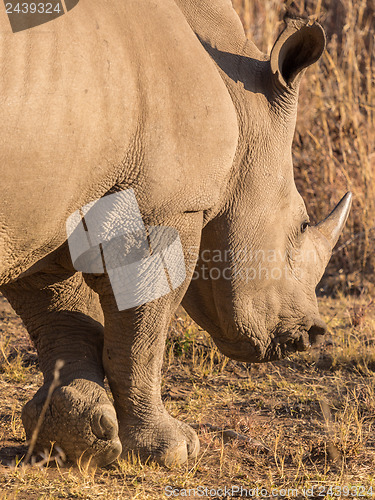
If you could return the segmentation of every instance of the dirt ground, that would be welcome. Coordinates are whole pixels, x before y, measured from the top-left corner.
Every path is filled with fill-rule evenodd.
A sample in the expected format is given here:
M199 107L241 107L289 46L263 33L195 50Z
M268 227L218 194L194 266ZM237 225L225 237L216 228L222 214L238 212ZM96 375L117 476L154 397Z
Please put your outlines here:
M35 351L21 322L3 297L0 302L0 498L8 499L73 498L97 499L198 497L209 498L228 498L232 495L245 497L260 498L370 498L375 487L375 438L374 433L375 411L375 308L371 298L364 296L320 300L322 313L329 326L330 334L325 345L282 361L261 365L248 365L231 361L219 354L207 334L199 329L181 309L172 323L165 357L163 395L166 407L174 416L194 425L200 434L201 452L197 460L183 467L169 470L152 464L145 465L122 460L107 468L95 470L61 462L61 457L39 458L36 466L24 466L21 460L27 450L20 414L22 406L34 394L42 380Z

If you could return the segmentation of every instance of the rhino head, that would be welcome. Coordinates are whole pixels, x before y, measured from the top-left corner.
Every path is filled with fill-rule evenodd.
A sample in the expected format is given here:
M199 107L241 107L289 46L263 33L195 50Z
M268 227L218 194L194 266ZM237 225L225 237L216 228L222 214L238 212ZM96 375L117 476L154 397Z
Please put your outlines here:
M220 202L214 210L206 213L206 224L203 230L197 266L183 304L190 315L211 334L218 348L227 356L243 362L261 362L279 359L291 352L305 350L323 336L327 328L319 314L315 291L348 216L352 196L348 192L330 215L318 225L311 226L304 202L294 182L291 147L295 128L299 85L305 69L319 59L325 47L325 34L319 24L297 19L287 19L285 28L275 43L270 56L266 57L248 40L241 50L239 42L229 49L212 42L209 36L199 38L217 65L226 84L237 111L239 134L237 154L229 180Z

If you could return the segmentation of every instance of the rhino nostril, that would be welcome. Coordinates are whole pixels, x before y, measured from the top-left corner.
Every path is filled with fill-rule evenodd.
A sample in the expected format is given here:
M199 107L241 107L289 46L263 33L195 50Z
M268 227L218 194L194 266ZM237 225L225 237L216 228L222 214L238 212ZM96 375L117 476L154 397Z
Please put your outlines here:
M315 345L319 343L322 339L325 334L326 334L327 328L326 324L321 320L319 319L312 325L308 332L311 344Z
M92 418L91 423L92 432L100 439L106 440L110 440L117 436L118 430L118 426L117 421L114 415L110 411L106 410L104 411L100 410L95 413Z

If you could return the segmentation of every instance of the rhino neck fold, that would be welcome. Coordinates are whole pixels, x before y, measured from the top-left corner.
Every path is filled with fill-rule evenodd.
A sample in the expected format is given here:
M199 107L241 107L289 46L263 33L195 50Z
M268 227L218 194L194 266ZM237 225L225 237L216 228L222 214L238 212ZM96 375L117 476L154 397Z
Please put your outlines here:
M248 124L254 121L251 115L255 112L259 117L260 106L264 112L276 113L278 119L288 127L295 122L298 96L298 88L280 87L277 78L272 74L269 57L260 51L251 40L247 39L239 17L233 8L231 0L175 0L190 26L202 44L217 66L230 94L237 112L241 141L245 145L249 136Z
M262 58L264 56L253 43L247 40L242 24L232 5L231 0L175 0L185 17L190 26L201 41L220 51L235 54L241 54L246 43L250 44L252 56L256 58Z
M281 143L292 142L296 116L298 89L281 87L276 76L272 73L269 56L262 53L251 40L247 39L240 19L234 9L230 0L175 0L191 28L216 66L227 88L236 112L239 136L237 150L228 184L217 207L220 211L226 204L235 190L242 171L247 170L254 164L253 154L260 142L268 142L263 139L272 136ZM209 211L205 217L207 223L218 211Z

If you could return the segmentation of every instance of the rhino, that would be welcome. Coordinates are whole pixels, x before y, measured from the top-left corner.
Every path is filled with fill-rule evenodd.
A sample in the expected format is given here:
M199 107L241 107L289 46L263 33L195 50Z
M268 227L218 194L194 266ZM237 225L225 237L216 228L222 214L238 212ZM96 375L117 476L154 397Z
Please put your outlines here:
M13 32L5 14L0 20L2 67L0 78L1 120L0 289L24 323L37 350L44 383L23 409L22 418L28 440L38 424L37 449L49 449L52 441L62 448L70 460L86 459L100 467L131 454L167 465L183 463L199 454L199 440L192 427L169 416L161 399L161 374L164 349L169 321L180 304L211 336L223 354L248 364L280 359L292 352L305 350L321 339L327 329L319 314L315 290L346 221L352 200L348 192L326 219L313 227L294 181L291 149L295 129L299 85L305 70L319 59L325 49L325 34L319 23L288 16L269 56L259 51L247 37L230 0L80 0L71 11L43 24ZM89 203L132 189L145 227L168 227L177 232L186 266L183 282L164 296L120 311L107 272L84 272L76 269L70 251L65 222ZM59 373L59 385L47 400L58 360L65 362ZM119 205L114 204L102 218L118 220ZM113 396L113 405L105 390L105 376Z

